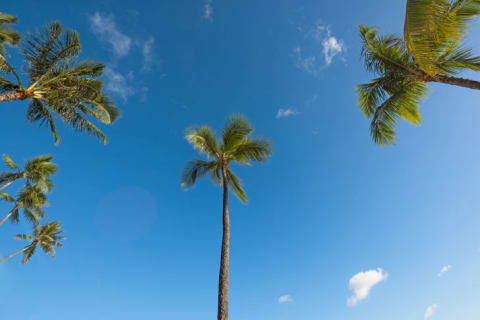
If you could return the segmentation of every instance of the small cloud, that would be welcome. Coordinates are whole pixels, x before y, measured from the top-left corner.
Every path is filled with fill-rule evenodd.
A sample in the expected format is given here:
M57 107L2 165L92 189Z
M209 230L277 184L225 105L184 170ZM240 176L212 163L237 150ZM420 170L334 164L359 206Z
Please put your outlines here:
M441 277L451 269L453 267L450 265L446 265L448 266L443 266L440 271L437 275L439 277Z
M120 57L126 56L129 52L132 44L131 38L123 33L117 28L114 18L113 14L107 15L103 15L99 12L95 12L95 14L89 17L89 19L93 33L100 35L103 39L109 43L112 47L114 54Z
M381 267L376 270L372 270L358 273L352 277L349 281L349 290L353 291L353 295L347 301L347 305L351 307L355 306L358 302L367 298L372 288L381 282L385 281L388 277L388 275Z
M134 77L132 73L130 73L126 76L119 73L110 68L106 68L104 74L106 78L106 84L105 89L110 92L119 96L125 101L134 94L134 89L128 84Z
M425 320L429 320L433 315L438 307L438 305L437 304L433 304L427 308L425 312L424 317Z
M143 65L142 68L143 71L150 71L152 70L153 62L154 62L153 55L153 47L155 40L153 36L150 36L147 41L144 42L142 46Z
M212 5L213 0L207 0L204 5L203 10L203 18L206 20L210 20L210 22L213 18L213 12L214 14L213 7L213 3Z
M276 117L277 119L291 116L296 115L299 113L295 110L289 108L287 109L279 109L276 115Z
M315 76L317 76L320 72L331 64L336 56L340 55L346 51L346 47L343 41L332 35L330 27L317 23L314 28L304 32L304 28L297 28L298 31L305 35L305 37L308 41L301 46L297 46L293 51L296 67ZM322 49L320 55L319 48Z
M322 43L324 56L325 58L326 64L329 65L332 63L334 57L344 51L344 46L343 41L340 41L335 38L336 37L330 36L330 31L328 31L328 38L323 41Z
M278 302L279 304L290 303L294 301L292 296L290 295L285 295L283 296L282 296L278 298Z

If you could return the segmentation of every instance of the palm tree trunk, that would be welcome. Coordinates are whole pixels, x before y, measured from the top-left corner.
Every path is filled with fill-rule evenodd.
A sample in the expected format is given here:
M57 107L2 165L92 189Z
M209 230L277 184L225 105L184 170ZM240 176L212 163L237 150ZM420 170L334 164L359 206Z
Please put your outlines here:
M28 249L28 246L24 248L1 259L0 258L0 263L19 254L23 252Z
M219 278L218 307L217 320L228 320L228 300L229 278L229 252L230 232L230 228L228 206L228 184L226 172L226 165L222 166L223 188L223 232L221 254L221 260Z
M8 93L2 94L0 94L0 102L12 101L19 100L24 100L29 98L33 96L33 94L29 92L25 91L17 91L15 92Z
M2 225L13 213L21 207L21 204L17 204L7 215L5 218L0 221L0 225Z
M471 89L480 90L480 81L478 81L467 79L449 76L442 75L438 75L434 77L432 77L431 81L436 82L452 85L458 86Z
M10 185L14 183L16 181L22 178L23 176L23 172L21 175L20 173L17 177L6 183L2 186L0 186L0 191L6 188Z

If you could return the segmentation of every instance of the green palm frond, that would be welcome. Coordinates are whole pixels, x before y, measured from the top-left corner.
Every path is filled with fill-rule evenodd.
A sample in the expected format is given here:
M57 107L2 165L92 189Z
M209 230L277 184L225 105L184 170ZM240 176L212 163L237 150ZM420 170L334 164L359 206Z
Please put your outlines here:
M0 193L0 201L5 201L9 203L11 203L15 201L15 199L8 194L6 193Z
M4 154L3 153L2 157L5 163L10 169L19 171L20 170L18 166L15 163L8 155Z
M436 60L447 51L460 45L465 35L467 29L478 14L480 14L480 0L457 0L453 1L441 0L408 0L407 3L404 33L404 37L409 52L414 58L416 63L427 73L431 75L442 73L443 70L435 64Z
M0 12L0 54L4 54L7 53L5 48L4 43L6 43L13 46L17 45L20 40L20 35L16 31L12 29L10 25L17 23L17 18L11 15L5 14Z
M235 194L241 202L246 203L248 202L247 196L242 186L242 183L240 179L229 169L225 172L227 173L227 178L229 185L232 189Z
M205 174L217 171L218 165L217 161L210 161L194 160L187 163L182 172L181 179L181 186L184 188L188 188L194 185L197 179L205 175Z
M272 147L270 141L266 139L262 138L246 138L237 145L235 147L227 156L237 162L243 163L249 165L251 161L262 162L266 161L270 157L272 153Z
M421 117L419 111L419 101L425 97L428 91L427 87L423 82L417 81L411 81L402 84L395 93L391 93L390 97L383 101L381 105L376 108L374 114L372 115L371 132L372 137L375 143L381 146L394 143L396 134L395 127L398 119L402 118L417 126L421 122Z
M192 144L193 148L197 150L201 153L206 155L210 159L218 157L218 148L216 139L214 134L211 128L207 126L204 126L199 128L191 128L187 129L186 138L187 141Z
M222 137L222 152L227 153L233 151L234 148L253 131L253 129L248 121L244 116L240 115L232 115L223 130Z
M440 72L441 74L454 75L459 73L463 70L468 69L476 71L480 71L480 56L473 56L472 50L468 48L459 47L455 47L447 51L434 62L435 66Z

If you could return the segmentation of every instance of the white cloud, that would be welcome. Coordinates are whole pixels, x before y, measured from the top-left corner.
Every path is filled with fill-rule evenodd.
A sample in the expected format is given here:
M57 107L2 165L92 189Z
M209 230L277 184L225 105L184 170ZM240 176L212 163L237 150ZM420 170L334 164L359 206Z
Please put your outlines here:
M349 287L353 294L347 301L347 305L352 307L356 305L359 301L363 300L368 297L370 291L374 286L388 278L388 274L381 268L376 269L378 270L371 270L363 272L358 273L352 277L349 281Z
M427 308L425 312L424 317L425 320L429 320L433 315L438 307L438 305L437 304L433 304Z
M213 0L206 0L206 1L203 8L203 18L206 20L211 20L213 19L213 15L214 11L213 10L213 6L212 4Z
M134 77L132 73L129 73L126 77L110 68L106 68L104 74L106 78L106 82L105 89L110 92L119 96L125 101L132 95L134 94L134 89L128 84Z
M314 28L311 28L307 33L303 32L304 28L298 28L299 32L304 33L306 38L308 41L305 45L294 48L295 63L298 68L316 76L325 68L331 64L336 56L340 55L346 51L346 47L343 41L332 35L330 27L317 23ZM319 47L323 50L319 53ZM324 59L324 63L320 62ZM312 46L312 39L313 41L313 49Z
M279 296L278 303L280 304L293 302L293 297L290 295L285 295L280 297Z
M132 41L130 37L119 31L115 23L113 15L103 15L98 12L94 12L96 13L88 18L91 24L91 28L94 33L99 35L112 46L113 51L117 56L122 57L127 55L131 49Z
M450 265L446 265L448 266L443 266L440 271L437 275L439 276L437 277L442 277L443 275L444 274L448 272L453 267Z
M142 46L143 63L142 70L145 71L150 71L152 70L153 62L154 62L153 55L153 47L155 40L152 35L150 36L147 41L144 42Z
M343 52L344 48L344 46L343 41L340 41L335 38L336 37L330 36L330 31L328 31L329 37L322 42L324 56L325 58L326 64L329 65L332 63L334 57L339 54Z
M280 108L277 113L276 116L277 119L291 116L296 115L299 113L295 110L289 108L285 109L282 109Z

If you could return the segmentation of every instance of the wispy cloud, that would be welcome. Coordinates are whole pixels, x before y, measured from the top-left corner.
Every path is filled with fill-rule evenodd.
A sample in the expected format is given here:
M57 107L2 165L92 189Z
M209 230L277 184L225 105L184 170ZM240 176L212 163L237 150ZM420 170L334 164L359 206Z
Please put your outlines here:
M388 275L381 267L376 270L371 270L363 272L358 273L352 277L349 281L349 287L353 294L347 301L347 305L352 307L356 305L361 301L368 297L372 288L381 282L385 281L388 277Z
M436 304L434 304L430 306L426 309L424 316L424 319L427 320L428 320L433 316L435 312L438 307L438 305Z
M276 116L277 119L291 116L296 115L299 113L295 110L289 108L285 109L280 108L277 113Z
M126 56L129 52L131 48L132 42L131 38L119 30L115 22L114 16L112 14L108 15L103 15L99 12L95 12L89 19L91 25L91 29L94 33L99 35L112 46L113 53L120 57Z
M212 20L214 11L213 10L213 0L206 0L206 1L203 7L203 18L206 20Z
M294 301L292 296L290 295L285 295L283 296L282 296L278 298L278 302L279 304L290 303Z
M451 269L453 267L450 265L445 265L447 266L443 266L440 271L437 275L439 277L441 277Z
M119 96L125 101L131 96L136 92L133 87L128 84L134 79L133 73L129 73L126 77L110 68L105 69L106 84L105 89L110 92Z
M332 35L330 26L326 26L318 22L313 28L309 28L306 32L304 27L297 27L297 30L302 33L307 41L306 41L304 45L295 47L293 51L296 66L301 69L315 76L317 76L322 70L331 65L335 58L346 51L346 47L343 41Z
M151 36L143 43L142 47L143 63L142 70L145 71L150 71L152 70L153 62L154 62L153 55L153 48L155 40L153 36Z

